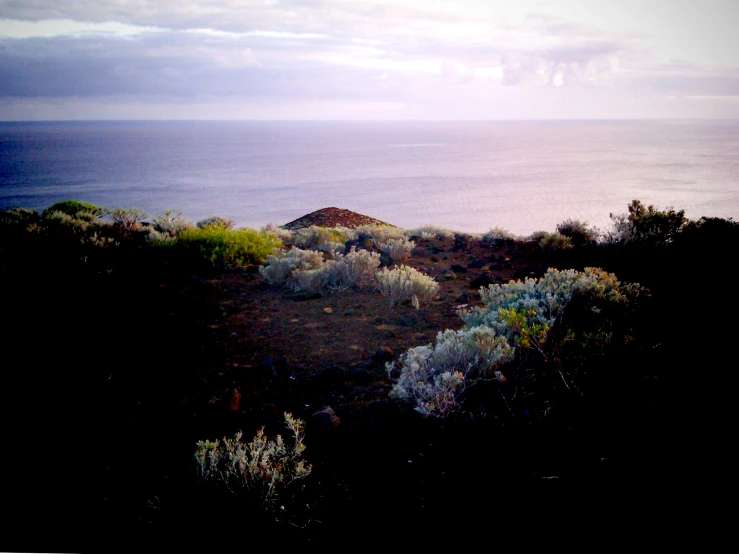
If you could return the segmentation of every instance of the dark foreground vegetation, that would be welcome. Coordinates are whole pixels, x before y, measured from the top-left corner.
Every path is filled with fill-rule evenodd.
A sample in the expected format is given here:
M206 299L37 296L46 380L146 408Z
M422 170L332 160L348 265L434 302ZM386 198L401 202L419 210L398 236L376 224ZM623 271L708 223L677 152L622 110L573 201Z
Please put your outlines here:
M733 272L739 243L739 223L719 218L686 219L682 211L654 209L634 200L625 214L612 216L613 228L603 233L580 221L565 220L555 231L514 238L501 231L475 236L432 228L382 238L383 228L352 233L342 225L269 230L235 229L228 219L218 217L192 224L168 212L151 219L137 208L111 210L70 199L39 213L21 208L0 211L0 282L3 292L3 384L6 523L0 546L4 552L102 552L151 547L191 550L323 545L352 550L372 544L426 549L481 540L519 544L561 538L576 542L599 531L596 550L628 535L660 545L700 526L707 541L723 519L712 503L729 492L737 303ZM402 266L417 289L406 298L393 286ZM567 302L547 300L546 278L566 292ZM480 286L510 295L505 302L480 295ZM363 277L350 262L371 267Z

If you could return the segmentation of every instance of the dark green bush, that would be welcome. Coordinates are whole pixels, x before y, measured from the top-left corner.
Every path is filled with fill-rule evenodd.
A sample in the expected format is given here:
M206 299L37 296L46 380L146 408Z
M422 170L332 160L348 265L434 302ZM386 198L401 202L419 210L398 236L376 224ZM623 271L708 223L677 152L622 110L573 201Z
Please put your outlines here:
M578 220L568 219L557 225L557 230L560 234L570 238L572 243L573 247L579 247L587 245L596 240L599 232L593 228L589 228L587 222L583 222Z
M88 214L97 217L101 217L106 212L105 208L92 204L72 199L68 199L53 204L42 212L42 217L46 218L54 212L60 212L73 217L77 216L80 213Z
M624 244L635 243L651 246L661 246L671 242L689 221L684 214L684 210L676 211L671 207L664 210L658 210L652 205L645 207L640 200L633 200L628 207L628 214L613 215L609 214L614 226L613 230L606 237L607 242Z

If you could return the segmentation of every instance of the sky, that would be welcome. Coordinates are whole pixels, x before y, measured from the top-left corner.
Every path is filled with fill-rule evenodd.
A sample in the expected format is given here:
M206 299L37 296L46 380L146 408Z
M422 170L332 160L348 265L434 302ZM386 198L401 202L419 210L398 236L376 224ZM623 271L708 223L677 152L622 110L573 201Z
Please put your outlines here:
M0 121L130 119L245 120L463 120L697 118L739 119L739 0L81 0L0 0Z

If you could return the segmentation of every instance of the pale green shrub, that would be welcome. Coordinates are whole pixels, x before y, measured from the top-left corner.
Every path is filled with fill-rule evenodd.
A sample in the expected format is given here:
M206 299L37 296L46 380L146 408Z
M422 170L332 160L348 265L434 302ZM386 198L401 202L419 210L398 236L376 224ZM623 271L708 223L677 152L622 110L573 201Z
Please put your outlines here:
M378 243L378 248L387 253L394 263L402 262L407 260L411 257L412 249L416 246L415 242L409 240L402 236L398 238L391 238L384 242Z
M551 363L568 389L561 361L553 362L558 358L557 349L575 337L571 328L562 334L561 344L549 346L548 340L551 328L562 320L567 307L577 295L580 302L580 309L592 314L599 314L604 307L630 303L646 292L637 284L622 284L611 274L596 268L586 268L584 272L551 269L540 279L533 278L479 288L484 306L458 311L465 324L464 329L456 332L448 330L438 334L436 344L411 349L399 358L400 376L391 393L393 397L414 402L416 410L426 415L443 416L458 407L460 394L477 379L484 378L504 381L503 365L511 361L517 352L532 352L546 363ZM610 336L608 332L595 329L596 336ZM386 368L390 374L396 365L387 363Z
M511 311L525 314L527 326L542 325L549 327L560 317L575 294L580 294L590 299L595 308L597 299L604 299L610 302L626 302L639 295L641 289L638 284L620 284L615 275L590 266L582 272L571 269L562 271L550 268L540 279L529 278L522 281L517 280L504 284L494 284L478 289L484 306L461 310L458 313L467 326L487 325L501 335L513 339L517 330L510 327L501 311Z
M315 269L297 270L293 272L291 277L292 285L296 290L305 291L309 293L325 295L331 292L345 290L353 286L360 286L373 275L380 263L380 254L364 250L357 251L353 249L347 256L340 255L337 259L327 261Z
M499 227L494 227L481 235L481 240L487 241L504 240L517 240L517 238L514 234L507 230L503 228Z
M104 235L97 232L94 232L90 234L82 237L80 240L82 244L88 245L99 248L106 248L112 246L119 246L120 242L113 237Z
M345 249L346 249L345 244L340 242L329 241L318 245L317 250L321 252L325 253L332 259L337 259L344 255Z
M293 481L306 478L312 472L312 466L300 457L306 448L303 443L304 433L304 422L286 412L284 416L288 429L293 433L293 443L288 445L279 434L275 439L269 439L264 433L264 426L258 431L252 441L246 444L241 442L242 432L237 432L233 439L197 441L195 456L199 475L202 479L223 482L234 495L243 492L258 495L267 508L281 491Z
M290 250L276 254L270 255L265 258L265 265L259 265L259 272L268 283L274 285L285 285L294 270L307 270L320 268L324 263L323 256L321 252L293 247Z
M375 273L380 264L380 253L372 252L365 250L356 250L352 248L351 252L336 259L335 270L338 275L338 283L343 287L360 286L370 279Z
M79 218L60 211L54 211L50 212L46 211L44 217L46 222L53 225L57 225L71 229L75 229L83 232L87 230L90 224L88 220Z
M409 237L418 236L428 240L432 240L437 238L442 239L452 239L456 233L452 230L434 225L426 225L412 229L404 230L405 237Z
M480 378L501 378L497 368L512 359L514 350L503 337L497 336L493 329L482 326L459 331L447 330L437 333L436 344L411 348L399 358L400 376L390 393L391 397L409 401L415 404L415 410L426 416L432 415L442 417L459 407L459 398L469 380ZM395 363L386 363L386 369L390 375L395 368Z
M230 217L221 216L215 215L217 216L212 216L205 219L201 220L196 223L197 228L202 229L213 226L219 227L225 229L231 229L234 227L234 223Z
M271 232L280 240L287 245L291 243L293 232L289 230L270 222L265 225L262 230L266 231Z
M0 226L4 229L11 228L24 229L24 230L33 225L37 225L39 221L39 216L36 211L20 207L13 208L0 209Z
M422 300L430 300L436 297L439 291L439 284L429 277L408 266L401 265L392 269L385 268L374 274L378 284L377 287L381 294L390 298L390 306L407 301L414 301L415 305Z
M295 291L302 291L312 295L327 295L334 289L338 280L337 276L334 271L334 266L337 261L331 260L319 268L297 271L292 274L289 284Z
M376 242L384 242L392 238L399 238L405 233L402 229L394 227L381 225L362 225L355 228L355 236L364 235L369 237Z
M180 213L173 215L171 210L165 210L164 212L154 217L152 221L153 229L159 233L174 238L184 229L191 229L194 227L193 223L182 218Z
M293 245L305 249L316 249L322 244L331 242L344 244L349 238L341 228L328 228L313 225L311 226L294 230L287 244Z

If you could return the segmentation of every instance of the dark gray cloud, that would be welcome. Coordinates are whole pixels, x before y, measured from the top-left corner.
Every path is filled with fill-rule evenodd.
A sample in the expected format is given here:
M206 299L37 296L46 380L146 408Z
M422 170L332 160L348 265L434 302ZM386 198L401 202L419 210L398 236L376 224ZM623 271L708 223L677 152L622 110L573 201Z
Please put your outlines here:
M280 42L275 50L288 55L268 65L260 65L255 62L238 63L238 51L260 52L268 41L261 36L236 41L207 37L155 33L132 38L65 37L0 40L0 96L29 97L99 96L121 94L158 94L186 97L202 95L227 95L289 97L302 98L311 97L334 98L347 95L357 98L387 94L388 86L367 90L364 85L378 72L360 68L343 68L339 70L325 63L298 61L288 54L298 52L305 46L298 43ZM324 44L324 52L331 51L332 45ZM225 63L217 62L221 55L226 59Z

